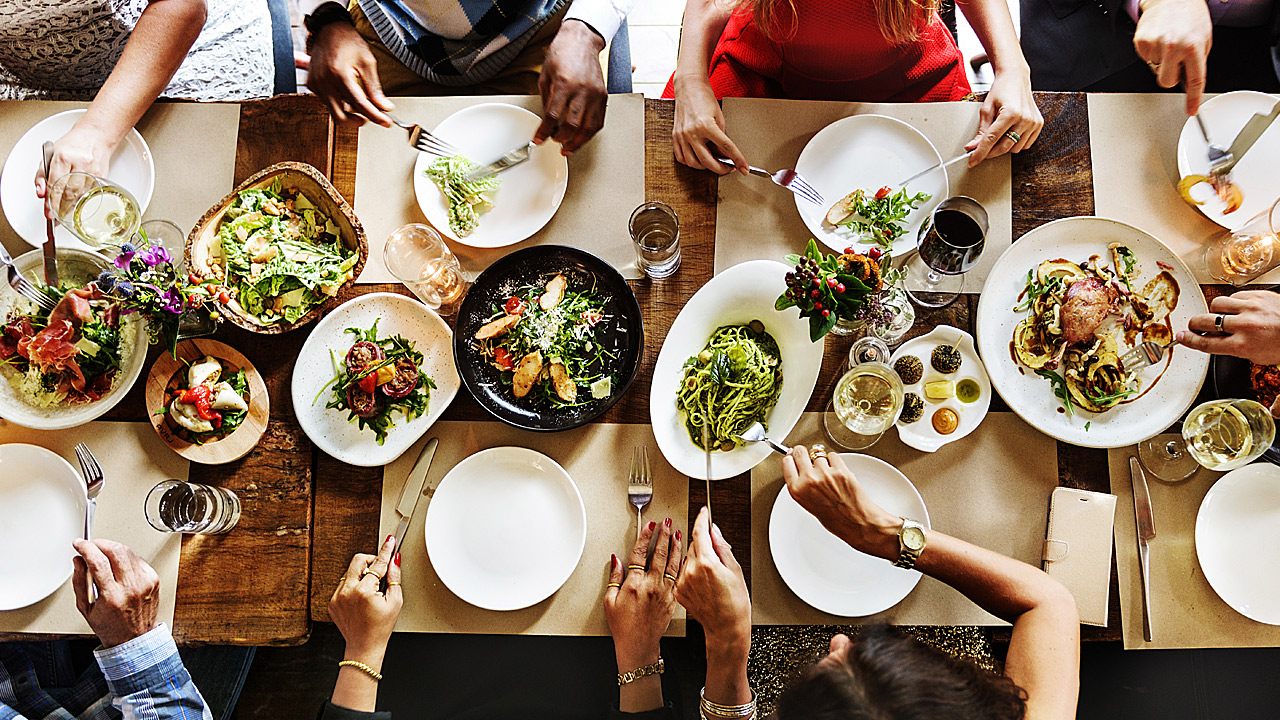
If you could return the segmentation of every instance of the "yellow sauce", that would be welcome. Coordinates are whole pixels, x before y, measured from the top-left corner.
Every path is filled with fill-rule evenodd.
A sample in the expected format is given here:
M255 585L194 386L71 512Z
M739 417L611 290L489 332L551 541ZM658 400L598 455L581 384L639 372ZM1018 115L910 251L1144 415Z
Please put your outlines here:
M956 412L949 408L941 408L933 414L931 422L934 428L939 434L946 435L950 434L956 430L958 426L959 418Z

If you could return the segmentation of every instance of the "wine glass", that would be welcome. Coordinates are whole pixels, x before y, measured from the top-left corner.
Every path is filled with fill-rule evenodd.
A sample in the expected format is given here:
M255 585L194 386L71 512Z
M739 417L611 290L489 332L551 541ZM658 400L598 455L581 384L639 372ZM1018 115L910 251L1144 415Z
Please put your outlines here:
M888 348L876 338L862 338L861 352L850 354L851 367L837 382L834 394L823 415L824 427L827 437L836 445L847 450L862 450L873 446L898 418L904 403L904 387L898 375L882 358L888 359Z
M435 309L452 305L461 299L467 288L467 283L462 274L460 263L434 229L425 224L413 223L397 229L387 238L383 255L385 265L389 272L408 287L412 292L430 308Z
M1183 422L1181 436L1158 436L1139 444L1139 459L1148 472L1160 479L1171 482L1187 479L1199 467L1224 472L1244 466L1261 456L1271 445L1275 438L1275 423L1268 409L1256 401L1240 399L1225 399L1203 403L1192 410Z
M141 223L140 228L141 235L146 238L147 244L152 247L163 247L168 253L171 258L174 269L180 274L185 274L185 235L179 226L174 222L163 219L153 219Z
M70 172L49 184L48 196L51 208L61 224L79 239L96 248L117 247L131 240L140 226L141 214L137 201L127 190L107 180L82 172Z
M913 302L924 307L942 307L954 301L964 289L964 274L977 263L983 251L989 225L987 211L976 201L966 196L956 196L942 201L931 213L929 221L921 227L918 238L918 253L906 261L904 287Z
M1236 230L1226 230L1219 233L1204 249L1203 260L1206 270L1217 281L1240 287L1247 284L1280 265L1280 239L1277 235L1277 230L1280 226L1280 199L1268 209L1260 213Z

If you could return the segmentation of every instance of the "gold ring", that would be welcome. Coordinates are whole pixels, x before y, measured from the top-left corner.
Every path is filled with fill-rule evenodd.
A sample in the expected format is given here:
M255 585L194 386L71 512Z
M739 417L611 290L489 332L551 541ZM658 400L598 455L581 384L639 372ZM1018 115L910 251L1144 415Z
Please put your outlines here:
M1015 144L1020 141L1021 137L1020 134L1013 130L1008 130L1003 136L1013 141Z
M378 574L369 567L366 567L361 573L360 577L361 581L365 576L369 575L373 575L376 579L381 580L382 576Z
M826 458L827 454L825 447L820 444L815 444L809 451L809 456L812 462L816 462L817 459L822 458Z
M608 583L607 588L621 588L621 583L612 582Z
M400 586L401 584L400 582L392 581L387 581L387 583L386 583L388 587L396 586Z
M1160 64L1158 63L1147 62L1149 69L1154 73L1158 74L1159 72Z
M636 564L630 564L627 568L628 571L634 571L645 572L646 570L645 566Z
M674 585L677 581L677 578L671 574L669 573L664 573L664 578L669 579Z
M1215 331L1220 333L1224 332L1225 315L1221 314L1216 314L1214 318L1214 325Z

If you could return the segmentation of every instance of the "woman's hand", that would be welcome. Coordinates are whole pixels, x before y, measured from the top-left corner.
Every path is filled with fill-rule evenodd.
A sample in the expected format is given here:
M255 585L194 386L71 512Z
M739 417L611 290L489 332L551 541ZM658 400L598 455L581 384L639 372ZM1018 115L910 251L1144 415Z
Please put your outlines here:
M972 151L968 161L969 167L973 167L989 157L994 157L1010 152L1017 153L1030 146L1037 140L1044 123L1043 117L1036 104L1032 92L1029 71L1024 64L1017 68L997 72L980 111L980 125L977 135L964 147ZM1011 130L1019 139L1007 135Z
M749 646L751 623L751 604L742 569L719 529L711 523L708 509L703 507L695 522L684 570L676 587L676 598L703 627L707 638L708 653L712 652L712 645L736 648Z
M1191 116L1198 112L1206 81L1207 59L1212 43L1213 26L1206 3L1196 0L1146 0L1140 3L1141 8L1134 34L1134 50L1148 65L1156 75L1157 83L1162 87L1170 89L1182 81L1186 94L1185 112Z
M655 663L659 658L661 637L668 627L676 606L675 585L680 574L683 556L680 530L672 531L672 521L668 517L660 526L653 522L642 530L630 554L626 571L616 555L612 556L608 587L605 594L605 614L613 638L619 674ZM638 679L620 688L619 709L623 712L641 712L659 708L663 705L660 677L654 675ZM652 558L648 558L648 547L656 529L657 537Z
M49 183L73 171L82 172L102 178L108 177L111 158L118 144L96 129L78 121L74 127L54 143L54 149L47 178L42 161L37 167L34 182L37 198L46 199ZM46 216L55 220L51 209L46 202Z
M1245 290L1232 295L1213 298L1210 307L1212 313L1193 316L1188 323L1188 331L1178 331L1176 338L1180 344L1209 353L1238 356L1259 364L1269 365L1280 364L1280 293L1267 290ZM1222 332L1218 332L1214 322L1217 315L1222 315ZM1199 335L1190 330L1213 334Z
M388 642L403 604L403 597L400 585L401 571L393 536L388 536L376 557L365 554L356 554L330 600L329 611L332 620L346 640L346 659L357 660L376 667L380 666ZM388 584L384 593L380 589L384 576Z
M722 110L706 77L688 77L677 74L674 81L675 113L673 132L673 149L676 159L681 163L697 169L707 169L724 176L735 168L715 160L707 143L715 147L719 155L729 158L743 175L748 174L748 163L741 152L725 133L725 124Z
M889 559L896 559L899 552L897 534L903 520L886 511L871 500L838 454L827 456L819 455L816 460L811 459L807 448L797 444L782 461L784 480L793 499L821 522L826 529L861 552Z

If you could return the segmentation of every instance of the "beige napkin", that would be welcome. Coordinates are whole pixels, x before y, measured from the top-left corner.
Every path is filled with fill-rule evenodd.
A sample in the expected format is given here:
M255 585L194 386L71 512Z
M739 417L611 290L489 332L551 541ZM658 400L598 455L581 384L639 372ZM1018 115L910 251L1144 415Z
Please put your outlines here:
M513 246L484 250L449 241L450 246L471 278L512 250L543 244L569 245L596 254L630 278L640 277L626 223L633 209L644 201L644 107L642 95L609 95L605 126L593 139L569 158L569 183L563 202L548 224L530 238ZM415 198L412 174L417 155L407 144L405 130L367 125L360 129L357 154L355 211L368 233L369 257L358 283L385 283L398 282L385 268L381 252L390 233L408 223L428 223ZM541 100L536 96L493 96L485 97L395 98L397 118L431 128L461 109L480 103L503 102L541 113Z
M78 472L79 466L74 451L75 443L85 442L94 453L103 469L106 480L99 497L92 536L125 543L157 571L161 583L159 620L172 628L182 535L156 531L146 522L143 511L145 498L154 485L166 479L187 480L190 463L177 455L161 441L149 423L93 422L71 429L56 431L31 430L0 420L0 443L25 443L43 446L66 458ZM76 608L73 588L69 580L51 596L29 607L0 613L0 632L75 634L93 634Z
M1058 484L1056 441L1030 427L1013 413L991 412L971 435L930 454L907 448L891 429L867 454L884 460L901 470L922 494L933 529L1040 567L1050 495ZM952 588L925 575L903 602L875 616L851 619L824 613L806 604L787 587L776 570L768 543L770 514L783 484L778 457L771 457L752 471L752 581L753 625L847 624L880 622L901 625L1003 625L1002 621L984 611ZM805 413L788 438L788 445L823 443L822 413Z
M1157 649L1280 646L1280 627L1256 622L1236 612L1219 597L1206 580L1197 558L1194 537L1196 517L1201 503L1208 490L1223 474L1201 468L1188 480L1178 483L1165 483L1146 473L1157 536L1150 541L1152 643L1143 639L1142 594L1129 458L1137 454L1136 446L1108 450L1111 492L1118 497L1115 519L1115 547L1125 649ZM1247 541L1242 538L1242 552L1247 554ZM1275 568L1259 568L1258 572L1275 572Z
M502 446L522 446L542 452L563 466L577 484L587 511L587 537L584 552L574 573L564 585L548 599L529 608L508 612L489 611L470 605L453 594L436 576L427 554L424 539L424 523L430 499L423 499L416 509L401 550L405 604L395 630L415 632L608 636L602 601L612 552L625 564L636 537L636 514L626 497L626 479L634 446L647 446L654 480L654 496L643 514L646 522L672 517L673 527L687 528L688 479L666 464L648 425L593 423L578 429L556 433L531 433L494 422L437 422L413 448L384 469L380 538L392 532L398 519L393 510L408 475L428 437L439 437L440 443L425 484L433 489L458 462L483 449ZM684 609L678 608L667 634L683 637L685 631ZM336 583L336 578L318 578L314 581Z
M907 122L927 136L945 161L964 152L964 146L977 132L981 103L966 102L948 103L887 104L727 98L722 102L727 132L752 164L772 171L793 167L811 137L829 124L853 114L882 114ZM811 235L797 212L792 193L772 185L767 179L730 174L720 178L716 221L715 272L755 258L780 260L788 253L801 252ZM1012 212L1009 159L1007 155L987 161L970 171L962 161L948 168L951 194L974 197L988 212L990 225L983 257L967 275L970 292L977 292L997 258L1012 241ZM839 198L825 198L832 204Z
M1096 215L1126 222L1153 234L1187 262L1202 284L1215 282L1206 272L1199 253L1205 242L1223 229L1181 199L1176 187L1180 177L1177 167L1177 144L1186 120L1184 96L1178 93L1108 94L1088 95L1089 125ZM1254 283L1280 283L1280 270L1275 270L1257 279Z

